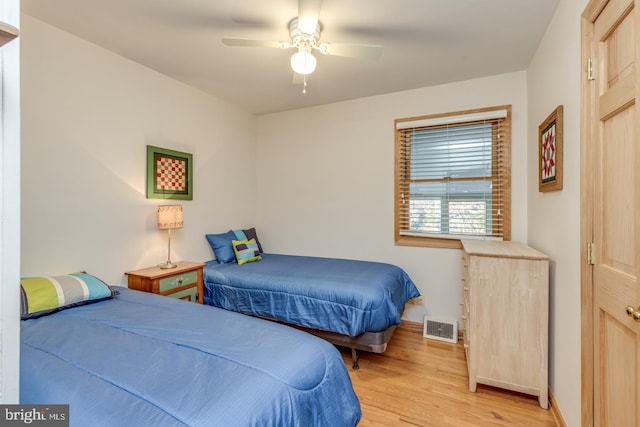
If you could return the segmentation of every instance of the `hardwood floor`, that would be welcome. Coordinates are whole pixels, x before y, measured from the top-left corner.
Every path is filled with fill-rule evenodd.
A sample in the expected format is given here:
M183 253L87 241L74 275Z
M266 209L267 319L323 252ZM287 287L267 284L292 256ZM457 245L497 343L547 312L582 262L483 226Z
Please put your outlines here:
M556 427L552 412L540 408L536 397L512 392L487 386L479 385L476 393L469 392L464 350L461 341L456 345L423 338L421 324L403 322L392 338L386 351L381 354L359 352L360 371L353 371L350 349L342 349L343 358L348 367L355 390L360 400L363 414L359 427L378 426L470 427L507 426L533 426Z

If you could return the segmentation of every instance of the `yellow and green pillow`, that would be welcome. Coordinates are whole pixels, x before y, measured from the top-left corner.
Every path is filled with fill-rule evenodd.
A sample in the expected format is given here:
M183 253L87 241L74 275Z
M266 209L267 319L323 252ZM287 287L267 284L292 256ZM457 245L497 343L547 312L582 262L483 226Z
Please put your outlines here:
M256 240L252 238L248 240L247 239L239 240L233 240L232 243L237 262L240 265L250 262L258 261L262 259L260 253Z
M82 272L65 275L42 277L27 277L21 279L21 318L24 320L38 317L76 306L92 303L111 298L118 293L97 277Z

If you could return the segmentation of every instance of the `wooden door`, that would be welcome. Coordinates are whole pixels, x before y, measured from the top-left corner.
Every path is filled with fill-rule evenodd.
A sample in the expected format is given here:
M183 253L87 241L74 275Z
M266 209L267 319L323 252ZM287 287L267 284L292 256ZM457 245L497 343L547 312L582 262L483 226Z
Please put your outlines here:
M586 284L590 294L590 337L583 335L592 357L583 358L583 369L592 370L591 384L587 384L593 399L591 415L583 413L583 426L640 427L640 288L638 280L640 273L640 150L638 112L638 97L640 82L640 71L636 61L640 47L639 15L633 0L591 0L583 15L583 56L593 61L593 74L583 81L584 97L583 121L584 155L585 164L582 170L582 183L586 185L587 203L583 203L583 219L587 224L582 237L593 242L592 270L582 276L591 282ZM589 397L583 394L583 405L590 406Z

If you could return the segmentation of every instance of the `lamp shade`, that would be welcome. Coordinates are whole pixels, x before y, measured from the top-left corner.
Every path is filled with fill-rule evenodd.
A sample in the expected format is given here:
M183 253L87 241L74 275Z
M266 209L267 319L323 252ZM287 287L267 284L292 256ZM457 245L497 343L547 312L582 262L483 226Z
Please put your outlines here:
M158 229L175 229L183 227L183 222L182 205L166 205L162 206L158 206Z
M315 69L317 64L317 60L309 51L301 49L296 53L291 56L291 66L294 71L299 74L304 75L312 73Z

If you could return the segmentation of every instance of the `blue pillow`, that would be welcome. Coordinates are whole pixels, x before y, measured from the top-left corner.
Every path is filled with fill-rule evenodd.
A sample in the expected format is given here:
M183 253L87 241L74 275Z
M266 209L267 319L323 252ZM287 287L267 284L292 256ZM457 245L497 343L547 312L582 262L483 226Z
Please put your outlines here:
M207 234L206 237L215 255L218 262L223 264L237 261L236 260L235 253L231 242L236 239L236 235L232 230L225 233L215 234Z

